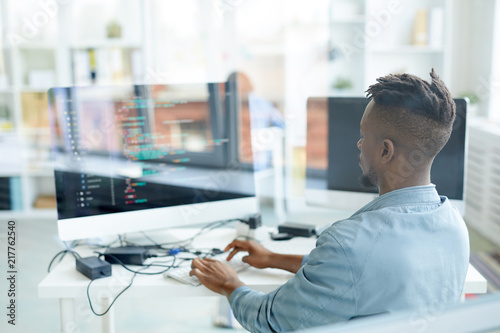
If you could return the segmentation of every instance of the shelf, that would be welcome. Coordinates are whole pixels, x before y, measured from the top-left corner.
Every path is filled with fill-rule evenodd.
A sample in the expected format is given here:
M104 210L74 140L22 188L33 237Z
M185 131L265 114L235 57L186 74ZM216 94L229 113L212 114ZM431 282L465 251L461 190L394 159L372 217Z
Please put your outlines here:
M364 16L360 15L359 16L343 17L341 17L335 18L331 20L331 24L364 24L365 20Z
M22 93L47 93L50 88L53 88L51 87L30 87L24 86L22 87L21 88L17 90Z
M254 45L253 47L246 49L246 53L250 54L253 56L263 56L284 55L285 51L285 45L281 43L277 43L279 44L268 44Z
M11 177L21 177L23 173L17 170L10 170L4 171L6 170L0 170L0 178Z
M53 168L51 169L29 170L27 171L28 175L28 177L54 177L54 172Z
M0 94L4 93L4 94L25 93L47 93L50 88L54 88L52 86L48 87L35 87L21 86L23 87L4 88L0 88Z
M111 48L115 47L126 48L140 48L143 46L139 43L135 43L122 40L98 40L92 41L93 40L80 43L70 44L70 48L75 49L84 49L107 48Z
M24 43L18 46L14 47L16 49L20 51L42 50L55 50L58 46L52 42L32 41L28 42L30 43Z
M5 135L16 135L18 132L17 128L14 127L13 124L11 124L12 126L7 129L2 128L3 123L0 123L0 136Z
M25 135L31 136L46 135L50 135L50 127L42 127L38 128L34 127L23 127L21 132Z
M57 213L56 209L51 208L49 209L39 209L15 210L0 210L0 218L4 219L8 218L17 219L30 219L53 220L57 220Z
M412 45L377 45L375 46L368 47L369 52L376 53L391 53L414 54L420 54L441 53L445 52L443 47L422 46Z

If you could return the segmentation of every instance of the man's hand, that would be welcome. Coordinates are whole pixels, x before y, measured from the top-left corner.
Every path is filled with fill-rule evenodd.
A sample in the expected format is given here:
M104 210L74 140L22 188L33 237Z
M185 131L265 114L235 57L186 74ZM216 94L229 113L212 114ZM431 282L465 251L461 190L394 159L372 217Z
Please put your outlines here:
M211 259L199 259L197 258L192 261L190 276L195 275L200 281L204 285L209 289L225 296L229 299L232 292L239 287L245 285L239 279L236 271L224 263L223 262Z
M243 257L242 261L247 263L252 266L258 268L265 268L272 267L273 261L272 256L273 258L274 253L268 250L261 245L255 241L234 240L233 242L226 246L225 251L232 250L228 256L227 261L231 260L239 251L248 252L248 256Z
M235 254L241 251L245 251L249 253L248 256L243 257L242 260L254 267L259 268L276 268L285 270L290 272L295 273L300 269L303 255L292 255L278 254L270 251L255 241L235 240L227 246L224 251L232 250L228 256L227 260L229 261Z

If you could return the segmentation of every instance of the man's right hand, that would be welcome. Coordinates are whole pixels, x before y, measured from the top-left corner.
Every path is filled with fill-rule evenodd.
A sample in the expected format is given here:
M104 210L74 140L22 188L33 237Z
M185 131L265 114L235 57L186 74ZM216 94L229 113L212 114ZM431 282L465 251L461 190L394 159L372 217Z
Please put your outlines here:
M228 245L227 245L224 251L232 250L228 256L227 261L231 260L237 253L241 251L250 253L248 255L242 258L242 261L247 263L252 266L258 268L264 268L273 267L273 258L274 253L268 250L257 242L252 240L249 241L245 240L235 240Z
M248 256L243 257L242 261L247 263L252 266L258 268L279 268L290 272L295 273L300 269L303 255L294 255L278 254L270 251L255 241L251 240L250 241L240 240L235 240L226 247L224 251L232 250L228 256L227 261L231 260L235 254L241 251L249 252Z

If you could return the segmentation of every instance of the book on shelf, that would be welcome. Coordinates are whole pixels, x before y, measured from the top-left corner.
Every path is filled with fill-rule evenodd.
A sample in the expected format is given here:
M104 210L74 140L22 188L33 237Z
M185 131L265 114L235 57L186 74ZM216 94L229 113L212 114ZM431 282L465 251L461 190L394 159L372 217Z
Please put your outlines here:
M10 189L10 178L8 177L0 177L0 210L11 210Z
M444 27L444 9L441 7L435 7L430 9L424 8L420 9L416 12L413 33L413 45L423 46L440 47L443 45L444 37L443 39Z
M55 195L38 195L36 199L35 200L33 207L37 209L46 209L57 208L57 204L56 197Z
M13 123L11 117L11 112L10 107L8 104L4 103L0 100L0 132L4 131L8 131L12 129L13 129Z
M23 92L21 96L23 119L23 123L25 127L30 128L46 128L50 127L49 115L48 106L48 98L46 93L40 92Z
M73 49L73 68L75 84L80 85L87 85L94 84L107 85L134 81L138 75L137 73L142 73L141 68L141 54L139 50L132 48L110 47L97 47L99 48L79 49Z
M23 208L22 200L21 181L20 177L0 177L0 210L22 210Z
M73 67L73 71L74 83L77 85L89 85L92 83L91 78L90 53L86 50L82 50L78 49L73 51L73 64L72 62Z
M423 8L416 11L413 30L413 45L424 46L428 44L428 10L425 8Z

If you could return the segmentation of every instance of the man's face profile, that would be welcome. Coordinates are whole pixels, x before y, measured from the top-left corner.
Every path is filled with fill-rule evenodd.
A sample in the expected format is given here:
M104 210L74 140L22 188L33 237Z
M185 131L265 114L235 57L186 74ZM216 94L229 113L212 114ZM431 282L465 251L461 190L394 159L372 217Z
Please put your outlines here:
M362 188L371 189L378 186L377 175L374 166L373 160L376 144L376 139L373 130L373 121L369 121L373 118L373 114L370 118L370 115L373 109L374 102L370 101L366 108L360 124L360 138L357 144L359 151L360 149L359 161L359 165L362 169L363 173L359 181Z

